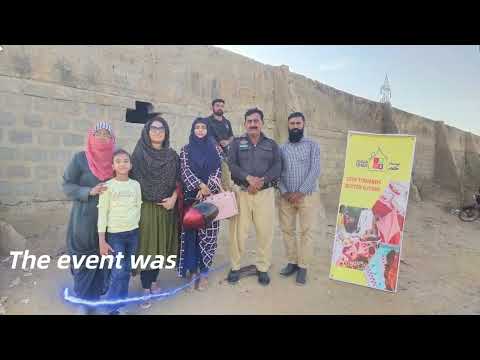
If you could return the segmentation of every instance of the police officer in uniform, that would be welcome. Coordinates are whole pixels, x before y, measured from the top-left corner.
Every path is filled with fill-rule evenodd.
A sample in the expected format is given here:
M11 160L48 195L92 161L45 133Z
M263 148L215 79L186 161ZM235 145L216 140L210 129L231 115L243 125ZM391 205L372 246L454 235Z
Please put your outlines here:
M239 279L239 273L241 261L252 220L255 226L257 243L256 262L259 284L268 285L270 281L268 271L271 263L272 249L272 243L274 232L274 211L275 205L274 188L281 174L282 165L279 148L276 142L263 134L262 129L264 122L264 114L259 108L249 109L245 114L245 122L246 134L234 139L230 145L229 156L229 165L233 180L236 186L235 191L240 214L232 219L230 229L230 251L231 269L228 276L229 283L236 283Z

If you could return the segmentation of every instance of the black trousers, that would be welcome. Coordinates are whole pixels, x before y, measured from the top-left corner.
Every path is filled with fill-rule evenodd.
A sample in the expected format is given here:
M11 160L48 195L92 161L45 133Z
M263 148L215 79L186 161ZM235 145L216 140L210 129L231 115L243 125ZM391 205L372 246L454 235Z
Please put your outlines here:
M159 274L159 269L155 269L157 270L145 270L140 272L140 276L143 289L150 289L153 282L156 282Z

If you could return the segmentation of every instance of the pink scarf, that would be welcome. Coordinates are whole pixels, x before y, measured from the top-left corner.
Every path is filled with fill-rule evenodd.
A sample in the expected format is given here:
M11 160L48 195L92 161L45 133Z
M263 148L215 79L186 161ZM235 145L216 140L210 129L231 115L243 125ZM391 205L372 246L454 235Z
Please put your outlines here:
M112 133L112 138L107 142L103 143L97 140L92 129L90 129L88 133L88 137L87 144L85 152L89 167L92 172L99 180L104 181L113 177L113 172L112 163L114 148L115 140Z

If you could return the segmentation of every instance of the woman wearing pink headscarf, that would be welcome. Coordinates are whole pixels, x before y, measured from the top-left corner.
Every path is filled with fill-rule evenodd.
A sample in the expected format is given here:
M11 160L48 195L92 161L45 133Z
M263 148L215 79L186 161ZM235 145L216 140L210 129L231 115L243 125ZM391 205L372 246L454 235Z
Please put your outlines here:
M63 178L63 190L67 197L73 201L67 233L67 245L69 256L76 255L78 259L83 255L100 255L99 248L97 224L98 216L98 195L106 190L105 181L113 177L112 161L115 144L115 140L110 124L103 122L99 122L94 129L89 130L86 150L76 153L66 169ZM71 269L74 280L74 292L77 297L88 300L96 300L107 291L107 271L100 269L87 269L84 263L80 269ZM84 306L81 311L87 315L92 310Z

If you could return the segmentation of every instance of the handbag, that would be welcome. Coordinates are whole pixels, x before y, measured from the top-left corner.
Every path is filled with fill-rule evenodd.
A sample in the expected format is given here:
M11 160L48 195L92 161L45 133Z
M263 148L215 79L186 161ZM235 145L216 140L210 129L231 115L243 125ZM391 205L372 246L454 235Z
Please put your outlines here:
M228 191L224 191L224 190L219 182L214 183L220 188L220 193L211 195L207 197L204 201L213 204L218 208L219 212L217 216L214 221L226 219L230 218L238 214L238 208L235 193Z

